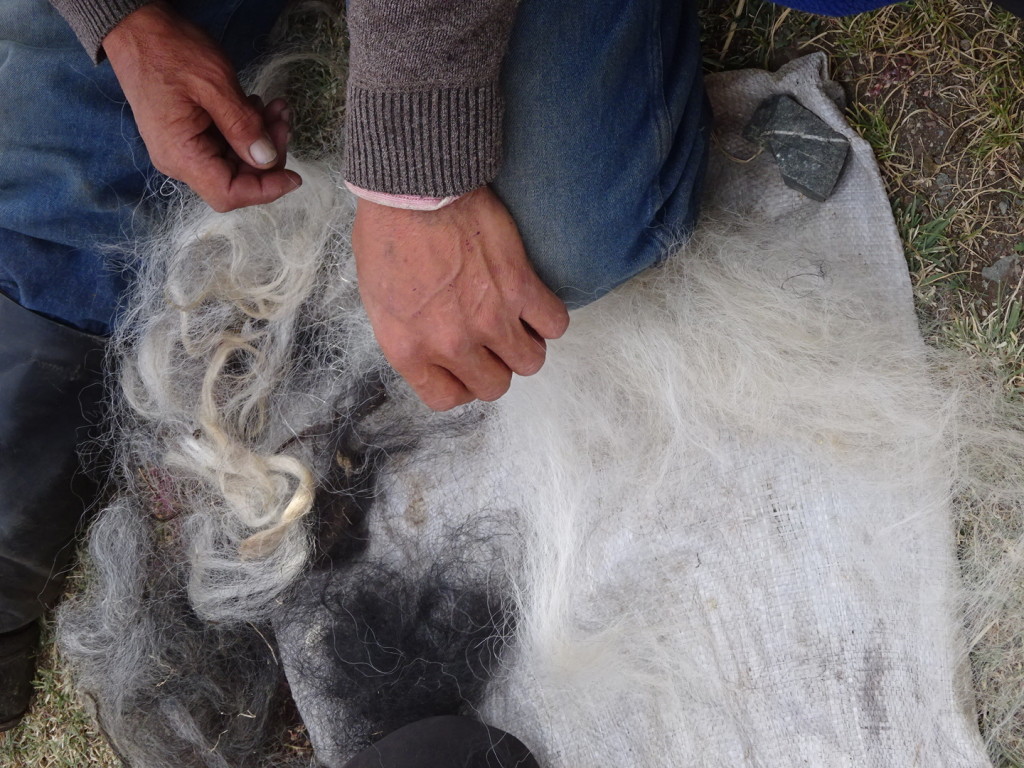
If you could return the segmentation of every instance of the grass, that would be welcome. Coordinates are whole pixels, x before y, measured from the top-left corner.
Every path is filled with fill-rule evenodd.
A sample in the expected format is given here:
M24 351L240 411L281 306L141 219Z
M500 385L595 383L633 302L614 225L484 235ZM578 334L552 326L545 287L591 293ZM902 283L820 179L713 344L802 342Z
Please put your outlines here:
M35 682L36 694L33 709L18 728L0 736L0 764L6 768L118 768L121 764L93 724L91 718L79 703L66 670L55 657L51 631L44 632L43 655L40 661L40 670Z
M336 145L343 123L344 111L344 86L347 69L347 40L342 19L338 14L336 5L322 0L302 0L290 8L279 26L279 48L296 50L295 62L286 70L288 98L293 108L294 137L292 149L307 156L317 156Z
M814 17L757 0L702 0L705 35L705 64L708 71L748 67L775 68L796 56L819 50L829 55L831 71L848 92L848 121L873 145L904 243L920 316L931 340L996 362L1008 394L1024 399L1024 269L1024 23L980 0L930 0L896 6L842 20ZM34 711L18 730L0 737L0 765L11 768L105 768L119 765L75 700L64 670L49 649L43 659ZM310 154L333 141L341 122L342 31L336 20L319 11L327 4L305 2L293 16L283 40L296 48L312 38L316 54L295 64L299 86L292 89L298 147ZM1024 723L998 746L1001 768L1024 767ZM981 271L999 262L1009 266L994 280L985 280ZM286 748L300 752L307 748L301 733Z

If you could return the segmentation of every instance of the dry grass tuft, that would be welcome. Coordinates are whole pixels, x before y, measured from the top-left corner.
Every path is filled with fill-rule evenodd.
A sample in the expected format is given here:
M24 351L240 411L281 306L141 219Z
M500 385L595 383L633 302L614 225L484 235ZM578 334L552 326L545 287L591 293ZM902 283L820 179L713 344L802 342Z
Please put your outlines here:
M343 124L348 41L343 19L336 3L325 0L298 0L290 6L278 25L275 59L281 59L280 51L295 52L285 70L286 94L294 115L292 151L308 157L321 155L325 148L336 147Z

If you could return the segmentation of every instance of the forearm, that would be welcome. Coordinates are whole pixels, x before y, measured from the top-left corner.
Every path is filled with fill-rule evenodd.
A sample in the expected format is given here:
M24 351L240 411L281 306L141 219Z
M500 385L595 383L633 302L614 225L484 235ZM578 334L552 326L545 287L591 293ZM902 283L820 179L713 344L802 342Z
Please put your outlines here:
M108 33L124 18L152 0L49 0L52 5L67 21L90 56L97 62L103 59L102 42Z
M441 198L462 194L492 181L500 165L503 106L499 86L500 71L514 19L517 0L353 0L347 5L351 44L345 137L345 178L359 187L380 192Z

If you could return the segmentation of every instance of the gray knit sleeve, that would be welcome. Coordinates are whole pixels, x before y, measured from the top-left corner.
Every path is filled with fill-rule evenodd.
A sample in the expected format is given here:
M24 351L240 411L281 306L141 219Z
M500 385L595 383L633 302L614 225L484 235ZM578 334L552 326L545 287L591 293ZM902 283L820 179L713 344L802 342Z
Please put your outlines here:
M440 197L462 194L492 181L500 165L503 105L497 82L513 22L517 0L350 0L347 12L351 46L346 110L344 175L351 184L379 192Z
M90 56L97 62L102 59L102 41L111 30L128 15L152 0L50 0L51 5L65 18Z

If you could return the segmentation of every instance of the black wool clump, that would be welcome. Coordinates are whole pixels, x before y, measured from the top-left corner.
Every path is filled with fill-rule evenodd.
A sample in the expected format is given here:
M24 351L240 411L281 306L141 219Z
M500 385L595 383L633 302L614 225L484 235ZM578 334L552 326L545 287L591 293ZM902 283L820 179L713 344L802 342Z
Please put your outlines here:
M476 709L500 664L502 650L514 627L507 601L481 584L460 584L441 568L414 580L386 566L355 566L343 579L321 572L323 588L319 595L305 594L321 604L314 609L324 623L325 656L314 673L323 681L329 697L340 704L346 713L347 742L357 750L405 725L429 716L459 714ZM297 605L298 612L307 613L313 607Z
M377 497L377 482L379 471L391 456L400 454L411 441L408 437L404 441L386 440L364 427L363 421L372 415L387 399L383 383L378 377L373 377L354 389L355 394L349 393L347 408L335 407L336 418L333 422L319 427L325 437L318 452L331 457L316 490L315 498L308 520L312 539L315 544L312 563L315 568L351 562L366 550L369 538L367 518Z
M459 588L440 579L419 583L403 582L397 574L383 574L379 580L365 584L342 605L330 606L337 619L333 625L330 645L337 662L333 687L336 695L350 703L352 713L367 723L367 744L375 734L391 732L407 724L426 717L459 713L467 705L478 704L498 659L505 630L503 613L484 590Z

